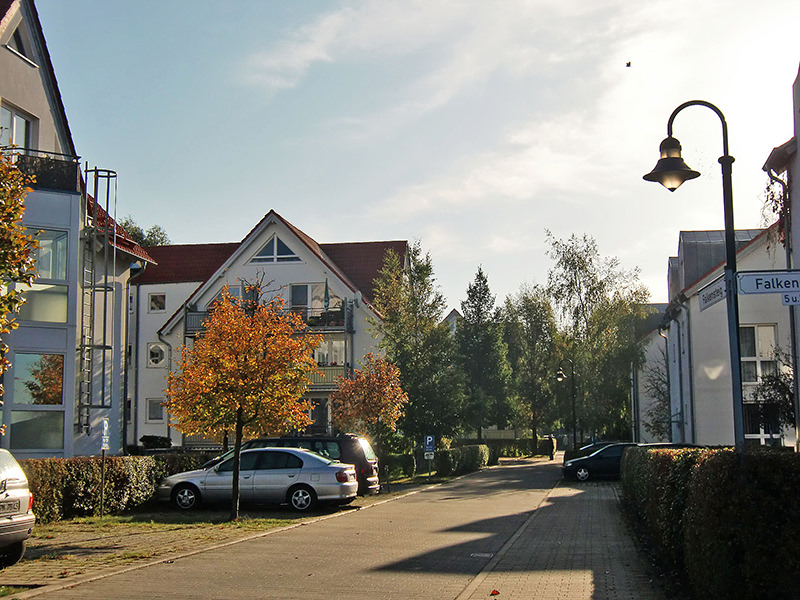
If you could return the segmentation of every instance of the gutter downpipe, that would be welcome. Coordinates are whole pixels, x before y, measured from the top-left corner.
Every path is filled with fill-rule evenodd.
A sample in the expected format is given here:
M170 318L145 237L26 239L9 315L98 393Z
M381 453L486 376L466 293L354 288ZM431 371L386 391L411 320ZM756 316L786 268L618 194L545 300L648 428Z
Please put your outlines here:
M669 341L668 334L666 333L669 329L668 323L665 323L663 328L659 326L659 335L664 339L665 343L665 356L666 368L665 370L668 395L671 401L671 381L670 372L669 349ZM671 416L670 419L671 422Z
M166 345L168 349L168 368L170 374L172 371L172 364L173 348L171 344L164 338L160 330L157 333L159 341ZM171 418L169 414L165 411L167 430L166 428L167 438L172 445L171 430ZM184 328L186 321L185 313L184 312Z
M691 440L688 442L684 439L685 443L689 443L696 444L696 426L695 407L694 402L695 398L694 385L694 367L693 362L691 324L691 314L687 303L689 299L681 292L678 296L679 307L682 308L686 315L686 339L687 353L688 377L688 402L691 432ZM685 422L682 426L685 434Z
M789 312L790 342L792 349L793 395L794 399L795 425L795 452L800 451L800 384L797 377L798 371L797 338L795 305L789 305ZM791 230L791 217L788 209L789 203L789 192L787 184L777 176L774 169L765 165L765 170L771 181L778 183L782 188L783 192L782 215L784 222L784 238L786 269L792 269L793 262L792 257Z
M135 394L131 399L130 416L126 412L130 380L130 371L132 362L137 355L139 327L139 285L136 286L136 297L134 314L136 339L132 339L130 323L131 295L131 281L140 275L146 269L147 263L143 262L140 270L129 277L126 283L126 291L125 295L126 309L124 314L128 315L126 321L126 342L124 354L123 393L123 422L122 426L123 444L123 454L127 454L128 417L130 418L134 432L134 444L137 438L137 425L135 411L136 403L133 398L138 397L138 368L137 377L134 381ZM130 354L127 352L130 345Z

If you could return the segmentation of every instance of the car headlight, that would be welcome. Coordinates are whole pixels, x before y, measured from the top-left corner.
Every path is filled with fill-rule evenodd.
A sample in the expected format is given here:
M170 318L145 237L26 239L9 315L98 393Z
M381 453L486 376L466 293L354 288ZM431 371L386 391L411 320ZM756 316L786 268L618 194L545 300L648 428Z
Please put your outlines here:
M566 462L564 466L567 467L571 467L573 464L573 462L571 461L567 461L569 462Z

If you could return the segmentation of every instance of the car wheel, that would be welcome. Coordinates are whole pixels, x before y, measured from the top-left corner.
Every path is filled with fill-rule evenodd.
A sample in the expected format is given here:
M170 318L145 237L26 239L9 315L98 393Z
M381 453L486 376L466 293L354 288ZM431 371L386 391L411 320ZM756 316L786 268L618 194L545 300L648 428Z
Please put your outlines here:
M580 481L587 481L590 477L590 473L588 467L579 467L576 472L576 478Z
M195 486L188 484L177 485L172 494L173 503L178 509L185 510L189 510L194 508L200 504L200 494Z
M293 510L300 512L309 511L316 503L316 495L312 488L305 486L297 486L290 489L288 493L288 501Z
M26 541L22 540L4 548L0 549L0 568L4 568L15 564L20 561L24 554L26 549Z

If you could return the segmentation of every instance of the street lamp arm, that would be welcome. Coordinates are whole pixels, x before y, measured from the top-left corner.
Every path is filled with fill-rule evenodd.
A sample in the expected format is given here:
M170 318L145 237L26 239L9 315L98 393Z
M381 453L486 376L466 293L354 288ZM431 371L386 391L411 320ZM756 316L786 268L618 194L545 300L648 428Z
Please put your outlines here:
M722 127L723 147L723 158L733 159L729 156L728 135L728 131L726 119L720 109L713 104L709 102L701 100L692 100L682 104L675 109L669 118L668 123L668 137L672 137L673 127L673 122L677 115L684 109L691 106L704 106L710 109L716 113L720 119ZM723 162L721 157L720 162Z

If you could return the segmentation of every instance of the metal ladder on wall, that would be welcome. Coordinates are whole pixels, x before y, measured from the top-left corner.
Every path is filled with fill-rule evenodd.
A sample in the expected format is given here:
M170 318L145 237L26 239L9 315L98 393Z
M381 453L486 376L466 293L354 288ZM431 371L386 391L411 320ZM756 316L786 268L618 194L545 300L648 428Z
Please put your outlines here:
M108 344L109 307L113 305L113 287L108 283L115 266L114 238L116 232L108 211L112 200L116 205L116 172L95 168L90 170L86 167L82 201L83 223L81 234L81 287L79 292L80 300L80 342L78 350L78 395L76 400L75 425L77 430L90 434L92 409L111 407L111 391L109 367L109 354L114 348ZM98 255L102 256L102 273L98 272ZM101 331L98 339L97 330L99 317Z

